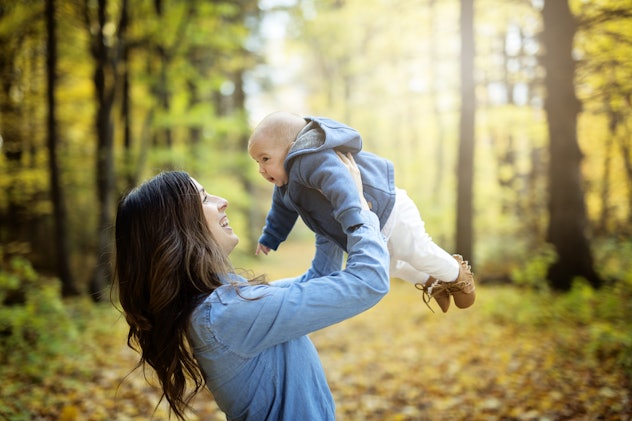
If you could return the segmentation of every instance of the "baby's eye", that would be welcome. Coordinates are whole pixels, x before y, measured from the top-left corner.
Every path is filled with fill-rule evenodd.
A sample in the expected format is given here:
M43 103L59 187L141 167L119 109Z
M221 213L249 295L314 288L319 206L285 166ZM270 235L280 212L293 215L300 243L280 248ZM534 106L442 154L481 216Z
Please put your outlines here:
M263 159L262 157L262 162L266 162L270 159L266 157L265 157Z

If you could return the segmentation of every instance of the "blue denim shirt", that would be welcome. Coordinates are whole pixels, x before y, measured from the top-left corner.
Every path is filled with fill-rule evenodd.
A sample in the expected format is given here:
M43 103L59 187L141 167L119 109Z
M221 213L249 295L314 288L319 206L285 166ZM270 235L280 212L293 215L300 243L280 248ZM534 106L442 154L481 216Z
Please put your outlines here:
M347 227L349 253L345 270L339 270L343 256L340 248L325 237L317 236L317 251L311 268L302 277L274 282L269 285L245 285L239 288L239 295L233 285L225 285L215 290L192 313L189 333L194 353L206 377L208 387L221 410L225 412L228 420L305 420L326 421L335 419L335 405L316 349L306 335L356 315L372 307L389 291L389 258L377 217L369 211L361 211L361 227L350 233Z

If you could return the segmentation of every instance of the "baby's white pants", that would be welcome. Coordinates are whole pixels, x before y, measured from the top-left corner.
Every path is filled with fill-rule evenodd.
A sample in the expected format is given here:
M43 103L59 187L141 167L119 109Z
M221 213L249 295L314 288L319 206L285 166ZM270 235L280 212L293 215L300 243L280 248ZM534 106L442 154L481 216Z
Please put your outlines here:
M415 204L403 189L397 189L396 202L392 212L383 228L382 233L386 238L390 256L390 277L397 278L413 283L425 283L429 276L445 282L455 281L459 273L459 264L450 254L434 243L425 229L425 225Z

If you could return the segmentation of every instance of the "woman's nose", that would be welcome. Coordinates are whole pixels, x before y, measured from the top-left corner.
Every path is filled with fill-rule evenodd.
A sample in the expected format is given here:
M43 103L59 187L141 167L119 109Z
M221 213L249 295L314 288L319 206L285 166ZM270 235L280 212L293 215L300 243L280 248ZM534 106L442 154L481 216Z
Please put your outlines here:
M218 197L218 203L217 205L219 210L224 210L228 207L229 203L228 200L225 199L221 197Z
M209 195L211 199L214 203L216 203L218 210L222 210L227 208L229 204L228 200L222 197Z

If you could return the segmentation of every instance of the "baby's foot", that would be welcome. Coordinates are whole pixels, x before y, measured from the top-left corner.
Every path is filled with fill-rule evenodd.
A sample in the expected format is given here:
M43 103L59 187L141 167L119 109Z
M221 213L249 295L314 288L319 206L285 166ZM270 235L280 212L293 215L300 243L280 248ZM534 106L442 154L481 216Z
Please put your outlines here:
M460 308L469 308L474 302L476 296L474 278L471 268L467 261L464 261L461 255L455 254L453 256L460 265L458 278L453 282L448 284L449 293L453 296L455 305Z
M450 294L454 299L455 305L462 309L470 307L475 302L475 287L473 274L470 265L459 255L453 255L459 264L459 273L457 279L452 282L446 282L438 280L431 276L425 283L418 283L414 285L423 292L423 300L430 309L429 301L433 298L445 314L450 306Z
M447 312L450 305L450 296L447 287L448 283L438 280L431 276L430 276L425 283L416 283L415 285L417 289L423 291L423 300L430 309L432 310L429 304L430 301L433 297L444 313Z

